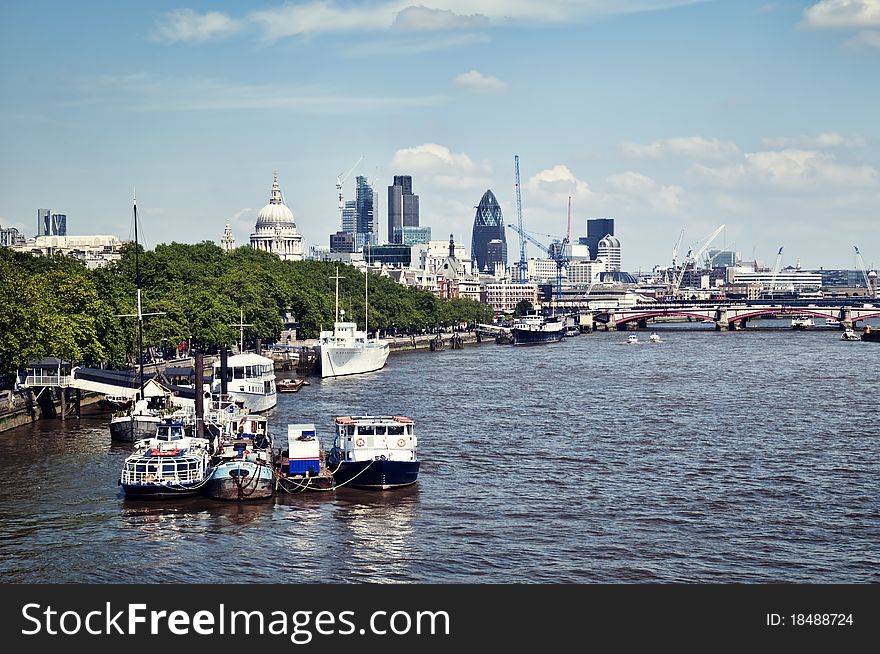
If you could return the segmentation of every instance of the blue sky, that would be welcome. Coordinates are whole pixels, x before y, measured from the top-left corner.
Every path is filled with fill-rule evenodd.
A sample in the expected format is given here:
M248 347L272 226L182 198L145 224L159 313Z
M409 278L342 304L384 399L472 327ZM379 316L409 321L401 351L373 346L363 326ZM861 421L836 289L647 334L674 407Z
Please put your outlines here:
M379 191L380 236L386 236L385 188L396 174L412 174L423 221L438 239L453 234L469 246L474 207L487 187L494 191L509 223L515 223L514 154L520 157L524 225L536 234L565 235L568 196L572 196L572 236L583 235L586 217L612 216L623 247L624 267L633 271L667 263L683 229L682 252L726 224L716 243L772 264L778 247L784 247L783 265L855 267L854 244L869 265L880 266L880 0L422 0L263 2L32 2L0 4L0 226L16 226L33 237L38 207L64 212L72 234L107 233L130 237L132 187L136 187L146 243L218 241L228 218L240 244L246 242L260 208L267 202L274 171L306 242L325 244L338 224L336 177L364 157L343 186L347 198L353 198L355 174L366 175ZM518 237L508 231L509 251L518 252Z

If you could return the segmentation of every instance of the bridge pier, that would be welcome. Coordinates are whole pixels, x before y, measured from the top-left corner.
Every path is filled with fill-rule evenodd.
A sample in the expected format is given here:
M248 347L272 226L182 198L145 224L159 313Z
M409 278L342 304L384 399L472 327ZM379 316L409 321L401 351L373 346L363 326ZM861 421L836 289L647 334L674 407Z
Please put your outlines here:
M841 331L853 328L852 311L850 307L842 307L839 316L839 328Z
M639 319L637 322L637 328L642 328L646 329L647 327L647 319Z
M715 320L715 330L718 331L727 330L731 329L731 323L729 323L726 308L720 308L716 311Z

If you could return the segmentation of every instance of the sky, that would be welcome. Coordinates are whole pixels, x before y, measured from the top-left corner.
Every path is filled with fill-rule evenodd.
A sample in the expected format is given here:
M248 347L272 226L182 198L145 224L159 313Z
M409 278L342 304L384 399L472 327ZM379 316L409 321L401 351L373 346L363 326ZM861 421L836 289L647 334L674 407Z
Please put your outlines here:
M880 265L880 0L309 0L290 2L3 1L0 5L0 223L34 237L39 207L67 214L68 234L132 235L131 196L136 189L144 243L219 241L228 219L239 245L247 242L259 209L267 203L274 172L306 243L325 245L339 226L337 178L344 175L343 194L354 200L355 175L366 175L378 192L379 239L387 239L387 190L394 175L409 174L420 200L421 224L432 228L433 238L462 240L469 249L475 206L486 189L493 189L509 224L517 223L514 157L519 156L523 227L542 243L565 236L571 197L571 238L583 237L587 218L613 217L627 271L647 271L701 245L722 224L713 245L771 265L783 246L782 266L857 268L856 245L869 269ZM509 258L518 257L518 235L507 229Z

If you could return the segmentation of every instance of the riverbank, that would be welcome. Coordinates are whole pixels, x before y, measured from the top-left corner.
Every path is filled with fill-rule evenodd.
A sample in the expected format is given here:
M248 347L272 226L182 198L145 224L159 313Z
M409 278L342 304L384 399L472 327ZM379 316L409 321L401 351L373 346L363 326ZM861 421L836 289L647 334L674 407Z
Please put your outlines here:
M71 398L65 398L63 402L61 397L53 397L51 403L47 401L39 401L30 391L16 392L8 391L0 391L0 433L22 426L33 423L45 417L57 418L63 414L65 419L76 419L75 405ZM84 408L99 403L103 397L99 394L89 393L83 393L80 399L80 412Z

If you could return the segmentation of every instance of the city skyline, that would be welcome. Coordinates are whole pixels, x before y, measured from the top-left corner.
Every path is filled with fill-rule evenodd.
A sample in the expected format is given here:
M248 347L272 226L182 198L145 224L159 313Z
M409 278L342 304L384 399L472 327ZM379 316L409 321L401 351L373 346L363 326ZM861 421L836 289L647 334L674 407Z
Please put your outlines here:
M880 0L765 1L655 0L521 2L503 9L489 0L436 0L419 4L389 1L269 3L257 11L231 2L141 4L34 2L2 7L0 80L4 88L0 199L0 227L15 227L32 238L37 209L49 206L66 215L68 233L128 235L131 230L131 195L136 186L145 243L220 241L227 219L239 245L247 243L276 171L305 245L324 245L339 226L336 178L363 156L342 187L346 201L355 199L355 177L364 176L381 195L396 175L409 175L420 192L420 224L470 245L474 208L487 188L494 192L509 224L516 221L513 158L520 156L524 228L536 234L565 235L568 196L572 197L572 241L584 235L587 218L613 217L629 272L669 263L682 229L680 256L722 224L728 226L712 246L770 263L784 245L783 266L855 268L854 244L870 267L880 267L880 138L875 118L880 92L873 82L880 57ZM384 243L387 207L380 201L374 219ZM511 231L510 262L518 251Z

